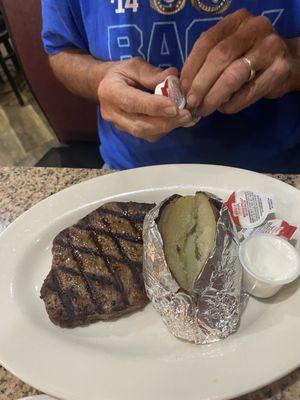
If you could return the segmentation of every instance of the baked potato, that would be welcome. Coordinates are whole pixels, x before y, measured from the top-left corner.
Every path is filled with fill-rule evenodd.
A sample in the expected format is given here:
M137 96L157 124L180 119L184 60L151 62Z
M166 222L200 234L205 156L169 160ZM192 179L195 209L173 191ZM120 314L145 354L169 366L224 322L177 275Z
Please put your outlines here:
M158 226L163 242L164 252L167 264L178 284L183 290L192 295L194 294L194 284L197 278L201 273L210 254L215 247L217 226L218 212L205 194L199 193L193 196L177 197L170 201L163 209L158 222Z

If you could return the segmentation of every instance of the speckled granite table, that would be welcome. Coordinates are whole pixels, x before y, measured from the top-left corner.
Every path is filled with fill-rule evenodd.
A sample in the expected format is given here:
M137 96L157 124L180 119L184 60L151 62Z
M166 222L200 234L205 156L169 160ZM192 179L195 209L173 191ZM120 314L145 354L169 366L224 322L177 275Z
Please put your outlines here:
M64 188L87 179L109 173L108 171L100 170L57 169L45 168L18 168L2 167L0 170L0 232L6 228L11 222L25 211L41 200ZM268 387L256 392L243 397L243 400L256 400L265 399L288 400L300 399L300 368L288 376ZM22 397L39 393L34 389L25 384L5 370L4 368L0 367L0 400L15 400ZM277 175L275 177L295 186L300 189L300 175L291 175L287 176Z

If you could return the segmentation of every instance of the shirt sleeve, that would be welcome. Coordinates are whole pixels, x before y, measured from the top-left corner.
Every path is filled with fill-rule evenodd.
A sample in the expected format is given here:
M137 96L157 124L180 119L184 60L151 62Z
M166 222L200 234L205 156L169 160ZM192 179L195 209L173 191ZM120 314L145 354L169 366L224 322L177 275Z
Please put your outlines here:
M43 22L42 37L44 47L47 54L52 55L56 54L66 49L79 49L88 52L88 45L84 30L80 23L81 19L81 16L76 14L76 10L72 10L68 0L42 0L42 18Z

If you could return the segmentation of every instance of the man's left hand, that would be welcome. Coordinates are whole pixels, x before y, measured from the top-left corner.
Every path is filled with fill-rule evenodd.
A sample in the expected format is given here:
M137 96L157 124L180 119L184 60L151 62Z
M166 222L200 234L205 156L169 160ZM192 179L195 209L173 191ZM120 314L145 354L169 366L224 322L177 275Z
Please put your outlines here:
M300 59L299 38L284 40L277 34L268 18L261 16L257 17L242 9L227 16L208 31L203 33L195 44L182 70L181 81L189 106L199 110L200 116L207 116L218 110L224 113L236 113L263 98L278 98L291 91L300 89ZM253 80L249 81L250 76Z

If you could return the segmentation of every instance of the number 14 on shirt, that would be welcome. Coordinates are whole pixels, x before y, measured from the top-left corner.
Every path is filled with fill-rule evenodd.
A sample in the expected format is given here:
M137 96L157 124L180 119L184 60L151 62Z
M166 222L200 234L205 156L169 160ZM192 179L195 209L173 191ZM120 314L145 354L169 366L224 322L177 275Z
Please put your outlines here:
M128 9L132 9L133 12L137 12L139 6L138 1L139 0L111 0L112 5L113 4L117 3L117 8L115 9L115 13L119 14L122 13L126 13L124 12Z

